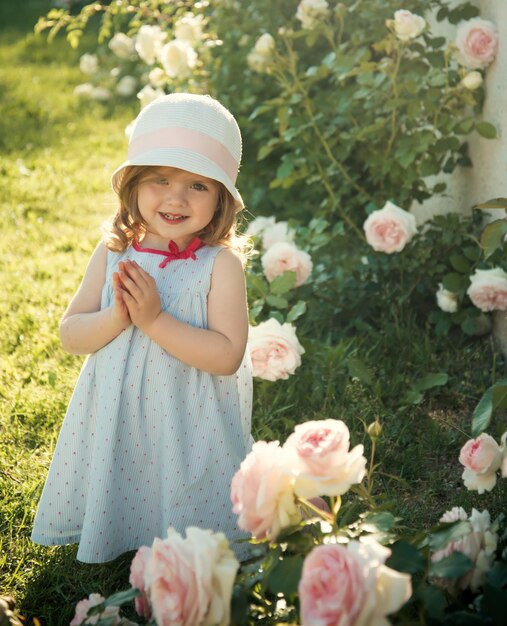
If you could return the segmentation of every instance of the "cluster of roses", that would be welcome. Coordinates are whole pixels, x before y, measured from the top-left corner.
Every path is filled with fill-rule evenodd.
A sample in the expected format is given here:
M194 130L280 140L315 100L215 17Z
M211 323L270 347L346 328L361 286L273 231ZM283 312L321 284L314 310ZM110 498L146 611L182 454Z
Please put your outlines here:
M480 71L492 63L496 56L498 49L498 36L496 26L489 21L477 18L462 22L458 27L456 37L453 48L456 52L456 59L463 68L461 86L472 91L477 89L483 84L483 77ZM394 12L394 19L386 20L386 25L400 42L409 42L417 38L423 33L427 26L426 19L407 10L402 9ZM265 33L259 37L247 58L248 65L255 71L269 73L272 65L276 46L275 40L271 34ZM301 0L297 8L296 17L301 23L302 28L306 30L313 30L330 16L331 10L326 0ZM340 11L344 6L340 4L335 10Z
M276 442L256 442L231 482L231 497L240 527L248 531L257 539L266 538L273 542L280 530L301 520L303 507L309 504L308 499L322 494L337 498L363 479L366 462L361 444L350 450L349 430L342 421L330 419L299 424L283 446ZM171 528L164 539L155 539L151 547L141 547L132 561L130 583L141 592L135 602L138 615L153 620L159 626L227 626L230 622L230 610L232 591L239 564L222 534L192 527L187 529L185 538ZM306 557L298 589L302 626L318 623L327 626L342 623L359 626L375 623L389 624L385 616L399 610L412 594L410 576L392 569L384 564L392 551L373 540L341 543L331 531L324 543L313 548ZM71 626L95 623L100 619L109 618L113 626L122 624L118 607L103 605L104 598L95 593L78 604ZM317 509L325 519L333 517L324 510Z
M175 21L173 32L174 38L167 42L168 34L158 25L142 25L135 36L131 37L121 32L116 33L108 43L108 47L113 53L118 62L136 63L140 61L150 67L150 71L139 78L129 73L125 73L121 67L115 66L111 70L101 71L98 54L85 53L80 58L80 68L83 73L95 78L95 82L108 80L115 84L114 90L120 97L130 97L136 93L142 108L164 93L171 78L186 79L199 62L195 46L203 40L204 16L188 12ZM79 84L75 89L75 94L82 98L106 101L112 98L112 90L106 86L89 83Z
M254 376L271 381L288 378L301 363L301 355L305 352L297 337L295 327L289 323L282 324L273 317L250 328L248 342L252 363ZM295 233L285 221L276 222L275 217L258 217L249 224L248 233L260 241L264 251L261 257L261 263L265 277L270 282L288 271L295 272L295 286L297 287L305 283L311 275L313 267L310 255L293 244Z

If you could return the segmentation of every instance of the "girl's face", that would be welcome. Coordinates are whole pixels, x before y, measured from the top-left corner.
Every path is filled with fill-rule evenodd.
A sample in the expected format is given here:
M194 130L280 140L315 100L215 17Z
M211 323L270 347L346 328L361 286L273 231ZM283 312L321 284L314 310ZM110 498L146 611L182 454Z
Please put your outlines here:
M218 204L219 192L219 183L212 179L177 168L163 166L152 168L141 180L138 188L137 201L139 210L146 224L146 234L142 242L144 246L166 250L169 241L173 240L182 251L188 244L212 219Z

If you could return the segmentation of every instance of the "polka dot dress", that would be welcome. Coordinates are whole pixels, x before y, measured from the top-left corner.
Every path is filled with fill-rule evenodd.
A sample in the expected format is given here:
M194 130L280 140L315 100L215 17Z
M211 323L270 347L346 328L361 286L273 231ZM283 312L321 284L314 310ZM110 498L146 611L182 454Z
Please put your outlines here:
M247 353L237 373L230 376L215 376L182 363L150 339L133 325L85 361L67 411L35 518L32 540L43 545L58 545L79 542L78 560L90 563L104 562L143 545L151 545L155 537L164 537L170 525L182 533L189 525L224 532L231 542L244 536L237 527L230 500L230 481L251 446L250 427L252 384L250 360ZM196 259L175 260L160 269L161 256L130 248L122 254L108 253L106 282L102 294L102 308L109 306L113 301L112 276L120 260L133 259L155 278L164 309L179 319L199 328L207 328L207 299L214 260L222 248L205 246L196 251Z

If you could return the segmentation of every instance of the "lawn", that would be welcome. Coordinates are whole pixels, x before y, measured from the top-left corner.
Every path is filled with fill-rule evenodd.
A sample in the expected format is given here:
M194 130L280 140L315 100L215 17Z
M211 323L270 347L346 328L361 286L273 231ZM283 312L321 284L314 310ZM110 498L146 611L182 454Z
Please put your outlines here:
M4 296L0 300L0 494L0 591L14 596L22 613L51 626L69 624L75 602L92 592L107 594L128 585L128 556L106 565L84 565L75 561L76 546L45 548L30 543L31 525L63 416L83 359L66 354L59 343L57 324L85 269L89 255L100 238L100 226L114 208L114 198L109 188L109 175L124 158L126 142L123 130L137 112L136 102L104 104L79 101L73 94L74 86L84 81L77 64L81 53L94 45L90 34L75 52L60 38L50 45L32 32L38 16L49 10L48 0L27 0L21 3L3 2L0 6L0 201L2 219L0 269ZM402 528L422 529L431 527L445 510L453 506L488 508L493 516L504 509L506 489L502 483L491 493L480 497L463 489L457 452L469 437L471 412L493 379L502 375L504 362L489 337L467 337L456 331L437 338L431 328L408 309L395 318L387 312L374 341L358 332L331 345L319 340L306 341L303 365L289 381L256 382L253 423L255 438L284 439L295 423L329 416L347 422L355 442L369 445L364 426L378 419L384 424L377 457L379 464L375 492L399 516ZM422 376L436 372L447 372L448 384L428 390L420 404L400 403L400 395ZM378 385L367 385L344 366L344 355L358 354Z

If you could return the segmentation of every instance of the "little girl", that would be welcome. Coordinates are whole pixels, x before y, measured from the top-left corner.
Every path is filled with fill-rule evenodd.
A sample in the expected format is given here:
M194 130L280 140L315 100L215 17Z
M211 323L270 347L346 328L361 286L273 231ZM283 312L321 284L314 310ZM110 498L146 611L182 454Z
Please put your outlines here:
M229 495L231 479L250 447L251 371L246 347L248 322L240 237L235 234L236 214L244 205L235 185L241 156L241 135L233 115L209 95L173 94L159 98L143 109L136 120L129 144L129 159L115 171L111 180L120 202L107 235L93 253L83 279L63 317L60 330L63 346L72 354L90 354L84 364L67 412L35 519L32 540L45 546L79 542L77 558L87 563L105 562L166 535L169 525L181 532L192 525L224 532L231 541L240 536Z

